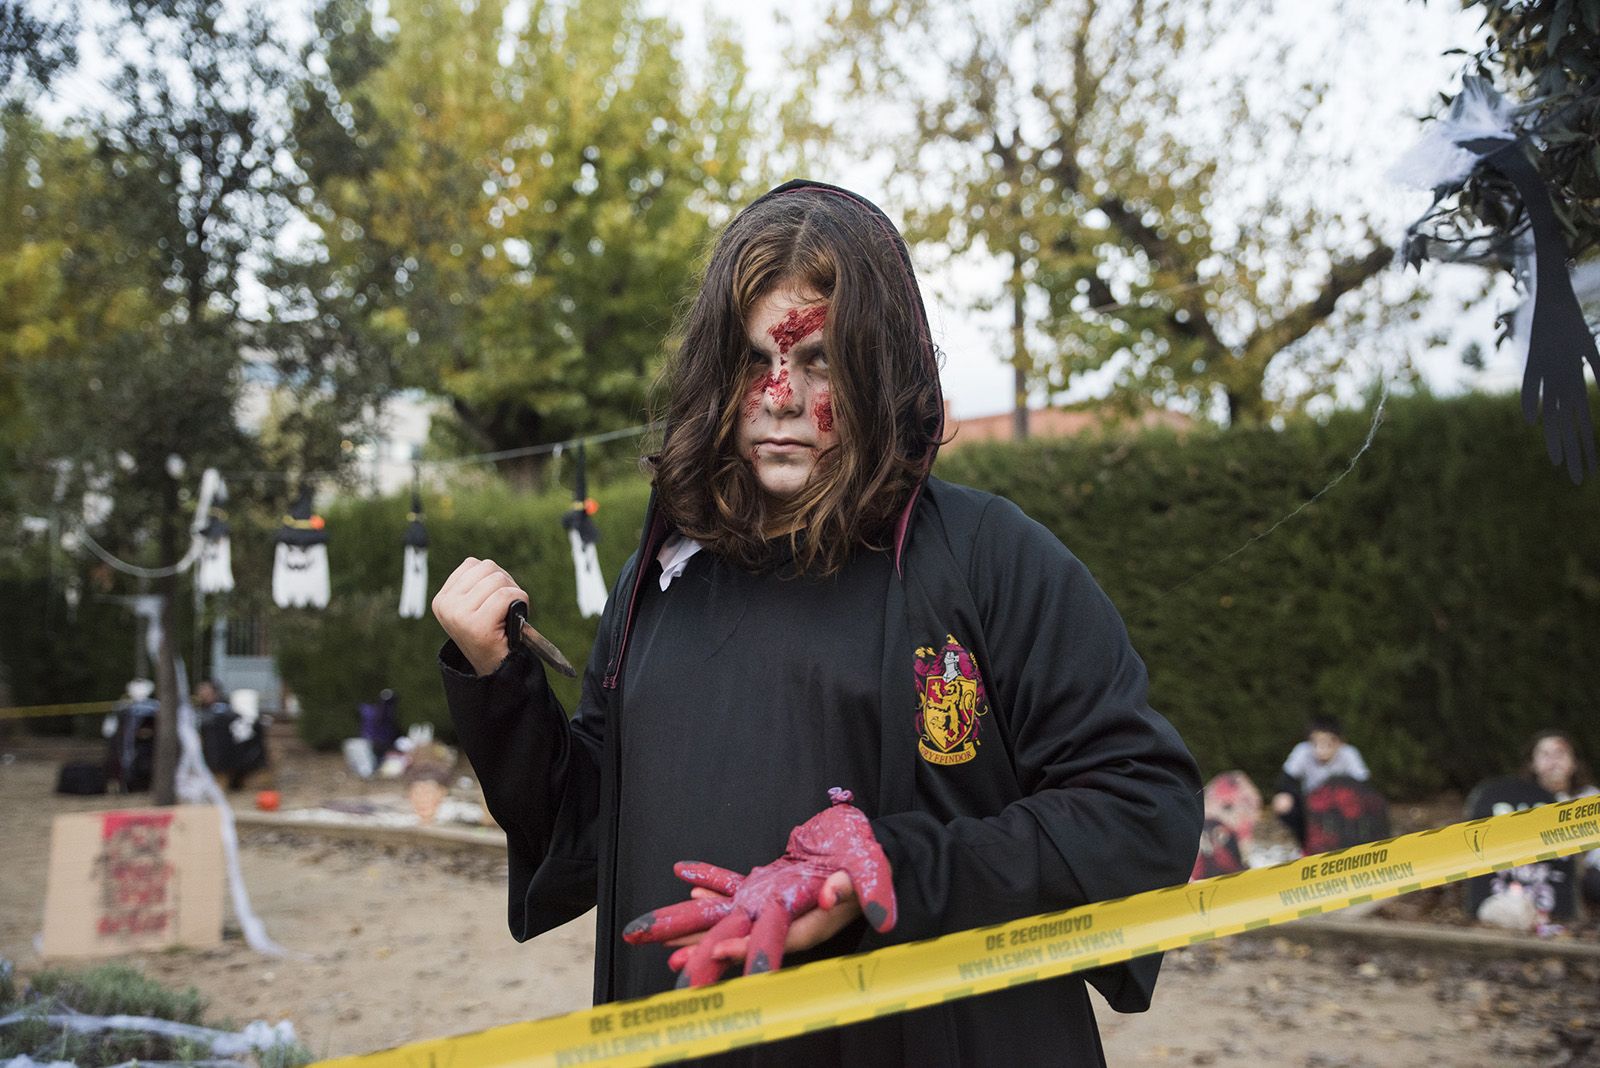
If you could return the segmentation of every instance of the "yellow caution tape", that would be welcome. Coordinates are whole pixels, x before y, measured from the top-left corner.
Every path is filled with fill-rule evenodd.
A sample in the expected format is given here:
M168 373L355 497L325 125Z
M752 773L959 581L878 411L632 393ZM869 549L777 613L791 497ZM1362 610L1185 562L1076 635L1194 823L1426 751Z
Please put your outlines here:
M116 701L99 701L71 704L62 704L0 708L0 720L37 717L104 713L114 710L120 702Z
M825 1029L1106 965L1538 861L1550 860L1600 846L1600 796L1429 830L1280 864L852 956L562 1015L320 1063L326 1065L390 1068L447 1064L452 1068L516 1065L548 1066L660 1064Z

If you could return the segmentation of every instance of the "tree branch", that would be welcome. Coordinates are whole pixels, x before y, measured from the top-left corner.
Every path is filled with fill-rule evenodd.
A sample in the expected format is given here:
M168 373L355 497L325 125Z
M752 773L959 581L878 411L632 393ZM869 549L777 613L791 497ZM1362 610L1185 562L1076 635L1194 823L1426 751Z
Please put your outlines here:
M1309 300L1287 311L1275 321L1258 328L1244 344L1243 363L1262 370L1277 353L1302 337L1332 314L1339 298L1346 293L1357 288L1392 262L1395 250L1380 241L1374 250L1363 257L1343 260L1334 264L1320 292Z

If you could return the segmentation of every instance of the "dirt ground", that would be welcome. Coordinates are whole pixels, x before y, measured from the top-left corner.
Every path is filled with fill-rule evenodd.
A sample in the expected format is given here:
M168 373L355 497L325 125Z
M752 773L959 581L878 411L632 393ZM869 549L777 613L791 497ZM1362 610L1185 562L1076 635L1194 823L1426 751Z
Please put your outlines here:
M341 1055L568 1011L588 1005L593 915L520 946L505 932L504 861L494 853L377 846L324 839L315 833L248 830L242 844L243 873L253 901L271 936L299 955L274 961L252 953L232 926L220 948L135 955L127 959L168 984L197 986L210 1001L214 1018L292 1020L302 1040L319 1056ZM1112 1064L1366 1066L1600 1065L1600 965L1557 960L1477 961L1358 946L1318 950L1266 932L1169 954L1151 1012L1123 1017L1096 1002L1102 1032ZM44 966L33 946L42 921L51 817L57 813L118 807L118 798L63 798L51 793L58 761L0 742L0 812L6 813L4 854L0 858L0 953L25 975ZM365 785L345 774L338 759L284 746L276 776L287 809L392 788Z

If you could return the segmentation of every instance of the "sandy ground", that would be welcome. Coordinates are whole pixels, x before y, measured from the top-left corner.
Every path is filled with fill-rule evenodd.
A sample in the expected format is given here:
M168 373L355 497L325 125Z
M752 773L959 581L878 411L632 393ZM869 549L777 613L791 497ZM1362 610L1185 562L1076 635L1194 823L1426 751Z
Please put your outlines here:
M127 959L169 984L196 986L209 998L215 1018L289 1020L317 1055L340 1055L572 1010L588 1005L593 916L519 946L505 933L504 862L488 853L389 848L329 841L313 834L251 831L243 839L243 870L252 898L272 937L303 955L274 961L253 954L232 927L221 948L134 955ZM1267 933L1170 954L1151 1013L1124 1017L1096 1004L1112 1064L1368 1066L1600 1065L1600 966L1548 960L1484 962L1360 948L1315 950ZM4 853L0 855L0 952L25 975L43 966L32 945L42 920L51 817L56 813L117 807L117 798L61 798L51 793L57 764L23 755L12 763L0 755L0 812L6 813ZM276 781L289 807L362 793L333 759L285 748Z

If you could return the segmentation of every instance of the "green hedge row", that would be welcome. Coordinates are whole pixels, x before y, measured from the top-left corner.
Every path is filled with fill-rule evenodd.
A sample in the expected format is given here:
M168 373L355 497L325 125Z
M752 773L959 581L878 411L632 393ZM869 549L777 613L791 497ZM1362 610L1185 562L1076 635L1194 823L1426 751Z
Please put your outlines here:
M43 574L43 566L31 576L0 575L0 702L29 706L109 700L120 694L135 668L138 636L131 613L121 605L100 600L85 593L76 609L69 609L64 597L63 574ZM100 725L100 716L77 716L0 721L0 734L11 731L48 735L96 736Z
M445 637L430 612L415 620L398 617L398 596L409 497L345 499L324 510L329 538L331 601L326 610L275 610L270 621L280 674L301 699L300 735L313 746L330 747L357 733L357 706L389 686L399 694L401 720L407 725L426 722L449 730L437 665L437 652ZM467 555L493 559L524 585L533 599L531 620L582 669L593 642L598 619L583 620L578 614L571 551L561 517L570 505L570 490L530 496L499 487L424 497L425 517L429 535L430 598ZM594 518L602 534L598 549L603 574L611 581L635 547L649 490L635 479L597 491L603 505ZM554 688L568 708L575 708L578 685L551 673Z
M1297 423L1285 428L977 445L944 452L941 476L1003 494L1050 528L1088 564L1121 610L1152 675L1152 702L1178 725L1208 774L1240 766L1267 785L1311 714L1338 715L1386 791L1401 798L1457 787L1514 767L1528 735L1552 724L1574 732L1587 754L1600 755L1600 667L1595 654L1600 618L1600 483L1575 488L1552 466L1510 397L1393 398L1371 448L1339 484L1286 520L1346 468L1367 434L1371 413L1341 412L1325 424ZM334 592L328 612L280 612L275 629L282 670L307 707L302 730L313 744L332 744L354 730L355 705L387 685L400 690L405 721L446 722L433 656L442 635L433 620L403 621L395 613L404 500L364 500L330 509ZM577 618L569 548L559 521L565 498L476 491L429 502L433 588L467 554L496 558L535 593L537 624L578 661L592 644L595 623ZM636 481L600 490L603 569L612 578L636 540L647 490ZM577 688L561 681L556 688L570 707Z
M1600 478L1576 488L1546 460L1538 431L1525 425L1512 398L1476 396L1445 400L1423 396L1391 400L1371 448L1341 482L1304 510L1275 526L1345 469L1367 435L1371 413L1341 412L1326 424L1114 440L975 447L947 453L940 474L1003 494L1055 531L1091 569L1119 607L1152 675L1152 702L1178 725L1208 775L1235 765L1269 784L1310 714L1337 715L1385 790L1401 798L1471 784L1487 774L1515 769L1530 734L1549 725L1569 730L1592 759L1600 747Z
M1178 725L1207 773L1240 766L1267 785L1309 715L1339 715L1386 790L1398 798L1458 787L1516 766L1528 736L1547 725L1571 731L1592 760L1600 754L1600 479L1577 489L1546 461L1538 432L1523 423L1513 397L1393 398L1371 448L1336 487L1285 521L1346 467L1368 433L1370 413L1350 412L1277 430L1233 430L969 446L944 452L941 476L1003 494L1050 528L1088 564L1119 607L1152 674L1152 702ZM401 620L396 609L406 499L347 499L327 509L334 595L327 611L274 611L271 626L282 674L303 701L302 734L315 745L332 746L356 731L356 706L388 685L400 692L403 721L448 725L434 659L443 634L433 619ZM582 666L597 623L577 618L569 545L559 521L567 496L476 488L427 498L433 591L467 554L495 558L535 594L534 622ZM19 692L40 675L72 676L85 668L23 623L40 602L19 584L11 588L4 654ZM636 542L647 490L636 478L599 487L602 568L612 579ZM261 567L249 584L264 583L270 531L239 531ZM130 653L121 627L96 645L123 671ZM577 685L557 679L556 690L571 708ZM52 633L60 612L46 605Z

